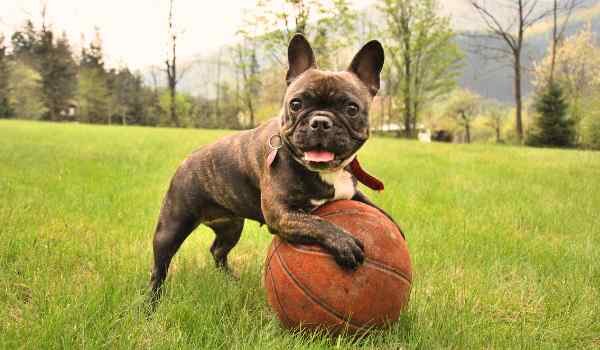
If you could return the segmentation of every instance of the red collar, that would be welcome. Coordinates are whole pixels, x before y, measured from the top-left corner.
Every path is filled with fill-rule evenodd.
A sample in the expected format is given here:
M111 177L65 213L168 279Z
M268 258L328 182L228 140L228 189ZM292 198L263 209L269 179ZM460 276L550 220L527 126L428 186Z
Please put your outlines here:
M351 173L355 176L357 180L366 186L374 190L378 191L382 191L384 188L384 184L380 180L369 174L364 170L363 170L358 161L356 156L349 165Z

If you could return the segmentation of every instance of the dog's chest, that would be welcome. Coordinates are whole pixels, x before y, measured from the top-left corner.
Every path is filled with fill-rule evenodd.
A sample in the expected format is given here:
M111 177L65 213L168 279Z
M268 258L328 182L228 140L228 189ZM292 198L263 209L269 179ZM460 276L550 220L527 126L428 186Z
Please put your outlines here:
M321 180L334 187L334 196L331 198L327 198L311 199L311 204L315 206L320 206L330 201L353 198L356 192L356 184L351 174L347 171L343 169L335 172L324 172L319 174Z

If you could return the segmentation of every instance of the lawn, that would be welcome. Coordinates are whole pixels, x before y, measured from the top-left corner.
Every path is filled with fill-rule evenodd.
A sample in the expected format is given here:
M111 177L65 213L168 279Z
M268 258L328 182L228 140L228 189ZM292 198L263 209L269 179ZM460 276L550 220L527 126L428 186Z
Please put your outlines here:
M360 340L291 334L281 328L269 309L261 283L263 261L271 235L255 223L247 223L240 243L229 257L241 280L235 281L216 271L207 251L214 234L201 227L188 239L174 260L164 299L153 316L147 319L142 309L151 266L151 239L161 201L173 171L189 152L230 132L5 121L0 121L0 348L77 348L302 349L344 348L390 349L487 348L600 349L600 153L479 145L422 144L417 142L379 138L370 141L360 155L364 167L385 181L386 191L370 196L396 218L407 235L414 266L414 285L409 309L391 330L373 333Z

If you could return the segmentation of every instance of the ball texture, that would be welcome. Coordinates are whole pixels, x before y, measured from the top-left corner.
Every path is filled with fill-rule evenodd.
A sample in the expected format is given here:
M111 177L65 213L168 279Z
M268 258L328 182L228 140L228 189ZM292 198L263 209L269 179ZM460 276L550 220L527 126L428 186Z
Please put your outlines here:
M411 288L412 275L410 258L407 245L401 233L393 222L377 209L359 202L348 200L343 200L328 203L316 210L314 214L341 227L346 231L363 242L365 254L365 262L355 270L344 269L337 264L332 255L319 245L292 245L275 236L268 251L265 267L264 283L267 291L268 302L285 328L320 329L336 332L344 330L352 332L364 330L368 328L385 326L398 319L401 312L408 304Z

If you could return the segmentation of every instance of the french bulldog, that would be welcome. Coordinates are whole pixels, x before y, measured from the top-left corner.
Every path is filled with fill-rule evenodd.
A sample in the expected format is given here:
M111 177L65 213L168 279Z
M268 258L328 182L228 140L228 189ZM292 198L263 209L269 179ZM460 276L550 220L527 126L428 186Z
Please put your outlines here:
M163 202L153 240L154 262L150 285L153 301L158 300L172 258L189 234L200 224L210 227L216 235L210 251L218 267L228 270L227 255L239 240L246 218L268 226L269 231L292 243L314 243L322 245L342 267L353 269L364 261L364 248L362 243L337 226L311 214L318 207L329 201L344 199L352 199L376 207L357 187L357 180L376 190L384 189L382 183L362 170L356 158L357 153L370 136L369 121L369 107L380 86L380 74L384 61L384 51L379 41L371 41L358 51L347 70L339 72L324 71L317 68L313 51L306 38L298 33L289 43L288 56L287 87L280 116L264 123L256 128L225 137L192 153L183 162L175 172Z

